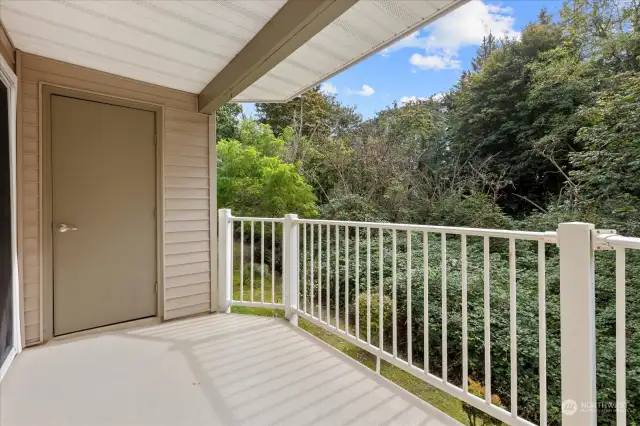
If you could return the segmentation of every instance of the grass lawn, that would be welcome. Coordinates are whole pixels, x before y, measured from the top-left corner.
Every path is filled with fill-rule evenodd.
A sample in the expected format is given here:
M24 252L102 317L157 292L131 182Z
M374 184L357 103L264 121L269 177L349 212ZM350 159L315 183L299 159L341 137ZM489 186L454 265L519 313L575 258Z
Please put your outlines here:
M275 303L282 303L282 286L281 277L277 269L273 276L271 272L271 264L265 261L264 279L261 269L260 258L256 259L253 265L253 287L251 282L251 264L247 258L249 250L248 245L245 245L244 254L245 258L244 265L244 269L241 283L240 265L241 255L241 246L239 241L235 239L233 250L233 300L251 301L251 289L253 288L253 301L258 302L262 301L262 288L264 285L264 302L268 303L272 301L272 294L275 286L275 292L273 299ZM254 313L251 311L242 313ZM264 308L256 308L259 310Z
M431 405L464 424L467 424L467 417L462 408L462 403L456 398L431 386L420 379L401 369L384 361L381 361L381 375L425 401ZM375 371L376 363L376 357L367 351L360 348L355 345L328 331L303 320L299 320L299 327L305 330L371 369Z
M420 379L382 360L381 365L381 375L422 399L431 405L464 424L468 424L468 419L462 407L462 403L456 398L431 386ZM376 357L370 353L350 343L336 335L300 318L299 327L315 336L371 369L375 371ZM284 314L283 310L258 307L232 307L231 311L235 313L283 318ZM233 290L234 300L240 300L239 245L237 242L234 246L234 267ZM261 295L261 281L260 264L256 263L254 267L254 301L260 301ZM244 300L248 302L250 295L250 270L245 261L244 286ZM282 287L280 277L277 273L274 280L275 286L275 302L282 303ZM270 302L272 293L271 282L271 274L265 274L265 301Z

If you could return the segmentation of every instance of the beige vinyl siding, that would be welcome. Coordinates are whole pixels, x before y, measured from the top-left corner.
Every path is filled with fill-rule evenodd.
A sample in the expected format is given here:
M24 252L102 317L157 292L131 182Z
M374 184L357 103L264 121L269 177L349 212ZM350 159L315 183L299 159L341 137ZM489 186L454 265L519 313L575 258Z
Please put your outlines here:
M176 109L165 109L164 163L165 175L165 307L164 319L169 319L211 310L209 301L211 288L211 257L209 245L210 215L208 145L208 117L204 115L189 114Z
M18 128L18 166L21 171L19 183L19 244L21 275L23 280L24 332L26 345L42 342L42 233L40 229L41 211L40 116L40 83L47 83L70 88L164 106L163 140L164 226L164 312L158 313L166 319L210 311L211 267L210 244L210 188L208 128L208 116L197 113L196 95L140 82L18 51L19 103Z
M210 309L210 297L211 261L209 235L210 226L208 122L208 116L186 114L182 111L166 109L165 114L165 132L164 155L165 181L165 254L166 258L165 269L166 292L165 297L165 318L169 319Z
M40 302L41 279L40 232L40 197L39 124L39 105L37 89L37 83L22 84L20 80L18 91L20 111L17 118L23 122L18 124L21 130L22 159L20 168L22 172L19 191L20 195L18 210L21 219L18 223L21 228L18 233L20 238L18 244L22 243L21 255L24 320L24 337L26 345L39 342L40 336L41 307ZM21 78L21 71L17 74Z

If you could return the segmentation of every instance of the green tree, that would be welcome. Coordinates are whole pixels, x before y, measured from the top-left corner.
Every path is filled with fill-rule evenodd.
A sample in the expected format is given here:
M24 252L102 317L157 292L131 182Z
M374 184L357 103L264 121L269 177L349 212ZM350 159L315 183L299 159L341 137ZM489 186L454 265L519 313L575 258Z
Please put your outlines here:
M218 163L217 188L219 208L231 208L237 215L254 216L280 217L288 213L296 213L304 217L314 217L317 213L316 200L311 187L298 172L295 165L285 163L276 156L285 144L284 140L275 137L268 126L245 120L242 124L239 141L233 140L221 140L217 145L217 159ZM290 129L284 133L291 133Z
M223 139L238 139L240 127L240 116L242 113L242 107L236 103L228 103L220 107L216 112L216 141L219 141Z
M570 173L580 187L580 193L586 199L582 202L596 207L601 215L608 220L608 225L628 234L640 235L640 73L625 73L617 76L609 81L606 88L599 95L595 105L583 110L581 114L586 122L577 135L577 140L586 148L582 151L574 153L570 157L575 170Z
M569 115L580 106L580 101L574 102L575 97L581 99L581 94L566 93L561 97L542 99L541 89L531 95L532 81L544 82L541 77L536 81L536 74L545 74L544 63L557 68L561 58L572 56L570 51L556 57L546 55L562 44L562 28L545 18L545 23L534 23L525 28L520 41L505 41L484 60L480 72L468 76L447 99L448 125L447 143L450 151L449 165L455 169L452 173L472 173L484 164L488 171L482 179L497 183L503 188L499 202L508 213L519 214L546 204L550 194L557 194L564 185L565 178L562 171L567 162L566 157L556 156L552 161L539 150L537 142L548 133L549 127L536 122L537 114L549 105L536 104L536 100L548 102L567 103L558 107L563 110L563 115ZM564 90L568 92L573 88L556 78L555 95ZM565 123L559 116L557 121ZM562 76L571 74L563 71Z
M444 123L443 113L440 102L432 97L422 101L410 102L404 105L399 105L395 103L390 107L380 111L373 120L375 124L374 131L370 135L380 138L396 146L402 150L404 155L414 168L437 167L437 162L441 160L442 154L445 148L443 143Z
M471 65L472 71L476 73L480 72L483 66L486 61L490 56L492 52L498 48L498 41L491 32L488 35L483 37L482 43L478 49L474 58L472 58Z
M361 116L355 111L355 107L347 107L338 102L335 95L327 94L320 91L319 86L286 103L257 103L256 108L260 122L271 125L275 135L280 135L288 127L294 128L296 135L318 141L322 141L329 137L342 138L358 127L361 121Z
M640 71L640 2L636 0L623 1L611 0L572 0L565 3L561 13L564 29L567 36L567 42L585 58L595 62L604 70L612 72Z

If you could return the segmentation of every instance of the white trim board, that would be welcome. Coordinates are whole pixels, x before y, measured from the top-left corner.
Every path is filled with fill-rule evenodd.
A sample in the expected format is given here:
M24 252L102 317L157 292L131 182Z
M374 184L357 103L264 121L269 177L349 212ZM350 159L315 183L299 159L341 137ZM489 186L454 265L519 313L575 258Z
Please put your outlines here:
M18 229L17 224L17 147L16 143L17 107L17 77L7 62L0 56L0 81L7 87L8 93L8 104L9 151L11 222L11 248L12 280L13 336L13 347L4 363L0 368L0 382L8 370L12 362L22 349L22 340L21 336L22 324L20 311L22 312L21 296L18 261L17 236Z

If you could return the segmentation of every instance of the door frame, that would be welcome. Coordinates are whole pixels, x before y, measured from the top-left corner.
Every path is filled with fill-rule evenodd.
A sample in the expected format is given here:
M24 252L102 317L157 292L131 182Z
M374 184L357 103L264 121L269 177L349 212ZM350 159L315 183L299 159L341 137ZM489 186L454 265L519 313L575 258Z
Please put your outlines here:
M161 318L164 310L164 220L163 149L164 109L163 105L142 102L130 99L101 94L48 83L41 81L39 85L40 98L39 113L40 122L42 163L41 187L41 218L40 229L42 245L42 284L43 342L54 338L53 330L54 326L53 313L53 265L52 186L51 111L50 99L52 95L58 95L70 97L81 100L90 101L154 112L155 116L156 150L156 268L157 281L156 290L157 301L156 310L156 316Z
M16 139L17 117L17 77L7 62L0 55L0 80L7 88L8 105L9 153L10 204L11 214L11 250L12 278L13 336L13 346L5 361L0 367L0 382L5 375L14 359L22 349L22 342L23 306L20 302L22 293L19 264L19 257L17 243L18 239L17 185L17 144Z

